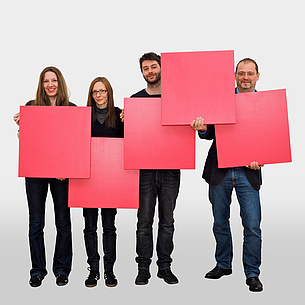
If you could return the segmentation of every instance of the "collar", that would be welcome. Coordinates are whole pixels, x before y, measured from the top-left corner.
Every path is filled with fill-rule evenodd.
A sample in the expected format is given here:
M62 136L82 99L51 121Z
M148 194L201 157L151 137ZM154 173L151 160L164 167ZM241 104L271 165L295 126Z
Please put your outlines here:
M235 91L235 93L237 94L241 93L240 92L236 86ZM257 92L257 90L255 89L251 92Z

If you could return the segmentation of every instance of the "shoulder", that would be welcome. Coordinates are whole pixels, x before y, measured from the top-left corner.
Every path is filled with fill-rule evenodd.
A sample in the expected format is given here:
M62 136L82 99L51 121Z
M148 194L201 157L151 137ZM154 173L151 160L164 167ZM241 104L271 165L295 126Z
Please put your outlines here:
M131 96L132 97L148 97L149 96L147 92L146 93L146 89L143 89L139 91Z
M161 96L161 94L159 94L151 95L147 93L146 89L144 89L132 95L131 97L140 97L147 98L145 97L154 98L160 98Z
M30 106L34 104L35 100L31 100L27 102L26 105L26 106Z
M123 110L118 107L114 107L116 116L118 116L119 117L122 111Z

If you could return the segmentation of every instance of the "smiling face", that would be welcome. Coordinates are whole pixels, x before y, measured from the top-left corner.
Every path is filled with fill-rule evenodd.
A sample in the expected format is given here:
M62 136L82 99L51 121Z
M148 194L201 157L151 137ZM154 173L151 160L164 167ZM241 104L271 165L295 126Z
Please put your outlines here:
M256 71L255 65L254 63L250 61L245 61L247 62L240 62L237 68L237 70L235 74L235 78L238 90L242 93L247 92L251 92L255 89L256 83L259 79L260 74Z
M44 82L43 84L46 94L50 99L50 100L54 99L57 95L58 91L58 82L57 75L53 72L51 71L47 71L44 76Z
M142 73L144 78L148 84L154 84L158 83L161 79L161 68L156 60L144 60L142 63Z
M95 101L97 107L101 109L106 108L108 104L108 93L106 87L103 82L96 82L94 85L92 92L92 96Z

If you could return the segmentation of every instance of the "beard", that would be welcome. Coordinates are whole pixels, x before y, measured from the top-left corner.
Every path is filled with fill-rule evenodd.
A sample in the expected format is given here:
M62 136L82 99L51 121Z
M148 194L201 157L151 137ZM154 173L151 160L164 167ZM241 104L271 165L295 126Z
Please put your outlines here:
M244 88L249 88L253 85L252 84L251 82L247 83L241 83L241 87Z
M150 81L149 77L145 77L146 82L149 84L153 85L157 83L161 80L161 72L158 73L154 76L156 76L155 79L151 80Z

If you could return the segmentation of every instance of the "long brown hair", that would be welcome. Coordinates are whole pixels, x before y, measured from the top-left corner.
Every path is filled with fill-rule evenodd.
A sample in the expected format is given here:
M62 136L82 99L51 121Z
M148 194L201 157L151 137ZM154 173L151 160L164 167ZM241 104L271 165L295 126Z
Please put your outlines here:
M88 95L87 106L91 106L92 108L92 128L94 125L94 123L96 119L96 103L92 95L93 88L94 86L97 82L101 82L105 85L108 95L108 100L107 105L108 109L105 118L105 124L108 129L111 128L115 128L116 124L116 118L114 105L113 90L111 85L107 78L103 77L96 77L91 83L89 89Z
M58 92L56 98L56 106L68 106L69 104L69 96L67 86L64 78L61 72L58 68L51 66L49 66L44 69L40 74L38 86L36 94L36 98L33 104L33 105L38 106L51 106L51 104L50 100L45 91L44 86L44 81L45 73L50 71L55 73L57 77L58 85Z

